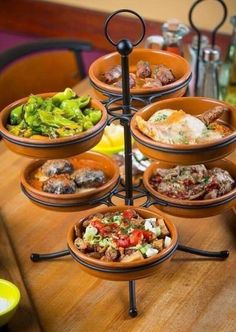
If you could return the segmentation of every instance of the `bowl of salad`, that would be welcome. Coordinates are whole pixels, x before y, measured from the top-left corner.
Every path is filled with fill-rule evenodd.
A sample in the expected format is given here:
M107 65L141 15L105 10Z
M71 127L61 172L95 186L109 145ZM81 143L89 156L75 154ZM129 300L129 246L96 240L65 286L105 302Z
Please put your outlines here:
M156 202L154 206L166 213L180 217L193 218L198 218L207 217L219 214L230 209L235 205L236 195L236 166L234 162L226 159L222 159L214 162L204 164L184 165L173 165L161 162L154 162L144 171L143 180L144 186Z
M63 92L38 94L21 99L4 108L0 115L0 131L4 141L9 149L15 152L28 157L45 159L62 158L78 154L90 149L98 143L102 137L107 121L107 112L103 105L98 101L88 96L77 96L75 92L70 88L66 88Z
M160 212L154 212L147 209L130 206L108 207L98 209L92 214L88 213L70 228L67 235L67 241L69 250L73 258L80 263L82 269L93 275L104 279L113 280L133 280L146 277L156 272L157 266L171 257L177 247L177 232L173 223Z
M130 124L132 135L139 150L151 159L181 165L201 163L217 160L225 157L234 151L236 144L236 108L233 106L221 101L204 97L180 97L159 101L145 107L133 116Z

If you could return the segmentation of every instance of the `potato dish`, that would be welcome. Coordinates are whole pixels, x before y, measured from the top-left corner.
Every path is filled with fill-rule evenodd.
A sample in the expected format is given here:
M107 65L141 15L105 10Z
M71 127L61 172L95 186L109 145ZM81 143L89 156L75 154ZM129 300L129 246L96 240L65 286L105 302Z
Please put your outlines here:
M79 224L75 225L75 239L74 244L81 252L93 258L109 262L132 262L144 259L155 255L171 245L171 241L170 233L163 218L150 218L144 219L133 209L125 209L127 210L104 214L100 213L91 215L84 219Z

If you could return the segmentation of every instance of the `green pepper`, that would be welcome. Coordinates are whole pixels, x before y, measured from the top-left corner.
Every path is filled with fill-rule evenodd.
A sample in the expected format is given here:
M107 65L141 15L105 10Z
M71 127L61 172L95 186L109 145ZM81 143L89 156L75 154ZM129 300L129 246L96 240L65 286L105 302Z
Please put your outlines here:
M56 124L55 121L55 117L57 117L53 115L53 114L46 111L40 109L38 112L40 118L43 124L45 124L49 126L56 127L60 127L60 125Z
M32 128L34 127L38 127L42 122L40 118L38 113L34 114L26 113L25 114L24 118L26 123Z
M53 104L57 106L58 106L64 101L75 97L76 95L74 91L70 88L66 88L63 92L60 92L56 94L52 97Z
M13 125L17 125L22 121L23 117L23 105L21 105L17 107L12 110L10 114L10 123Z
M27 104L35 104L39 106L40 106L42 105L44 101L42 97L33 95L31 95L28 99Z
M54 115L51 113L47 112L43 110L39 110L39 114L40 118L43 123L53 127L60 127L65 126L71 129L74 129L78 127L78 123L77 125L75 122L65 118L58 114L59 115Z
M82 109L86 107L90 102L91 98L90 96L81 96L81 97L74 99L77 103L80 109Z
M61 137L73 136L82 132L82 128L80 125L78 128L74 129L60 128L56 129L56 131L59 135Z
M74 98L73 100L66 100L61 103L60 108L61 109L63 110L63 116L69 119L72 119L76 117L76 112L80 111L80 109L77 102L76 102Z
M89 115L89 118L93 124L93 125L97 124L100 120L102 116L102 112L99 110L92 110Z
M22 136L23 132L24 134L25 129L27 129L27 125L23 119L19 124L15 126L7 125L7 130L12 134L18 136Z
M93 127L93 124L90 119L86 119L83 124L83 127L85 131Z
M28 138L32 136L33 134L33 132L31 128L28 128L24 131L23 136L23 137Z

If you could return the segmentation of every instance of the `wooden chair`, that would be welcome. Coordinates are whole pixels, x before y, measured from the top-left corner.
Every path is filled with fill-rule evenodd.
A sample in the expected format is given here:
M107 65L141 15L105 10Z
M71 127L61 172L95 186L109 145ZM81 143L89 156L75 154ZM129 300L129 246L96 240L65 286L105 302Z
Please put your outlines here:
M89 43L76 40L66 39L39 39L39 40L21 45L7 50L0 54L0 111L8 104L33 93L52 92L61 91L68 87L72 87L86 76L85 64L82 54L83 51L91 51L93 46Z

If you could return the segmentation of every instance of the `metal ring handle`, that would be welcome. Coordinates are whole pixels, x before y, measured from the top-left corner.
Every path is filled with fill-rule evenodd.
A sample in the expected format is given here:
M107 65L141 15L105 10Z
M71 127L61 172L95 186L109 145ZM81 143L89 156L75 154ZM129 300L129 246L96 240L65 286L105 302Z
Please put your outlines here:
M215 39L216 33L218 30L224 23L226 19L227 15L227 7L223 0L215 0L217 1L222 5L223 9L223 15L222 19L218 25L213 29L212 34L212 38L211 42L213 48L215 44ZM189 20L190 24L197 33L199 35L200 35L200 31L199 30L193 22L192 17L193 11L199 3L203 2L205 0L197 0L192 6L190 9L189 14Z
M137 46L143 39L145 34L146 28L145 29L145 24L141 16L134 11L127 9L122 9L116 11L111 15L108 17L105 23L105 35L107 39L112 45L117 46L119 42L118 40L117 44L111 37L108 32L108 25L112 18L118 14L123 13L130 13L137 17L140 21L142 26L142 33L140 38L134 43L132 43L133 46Z

